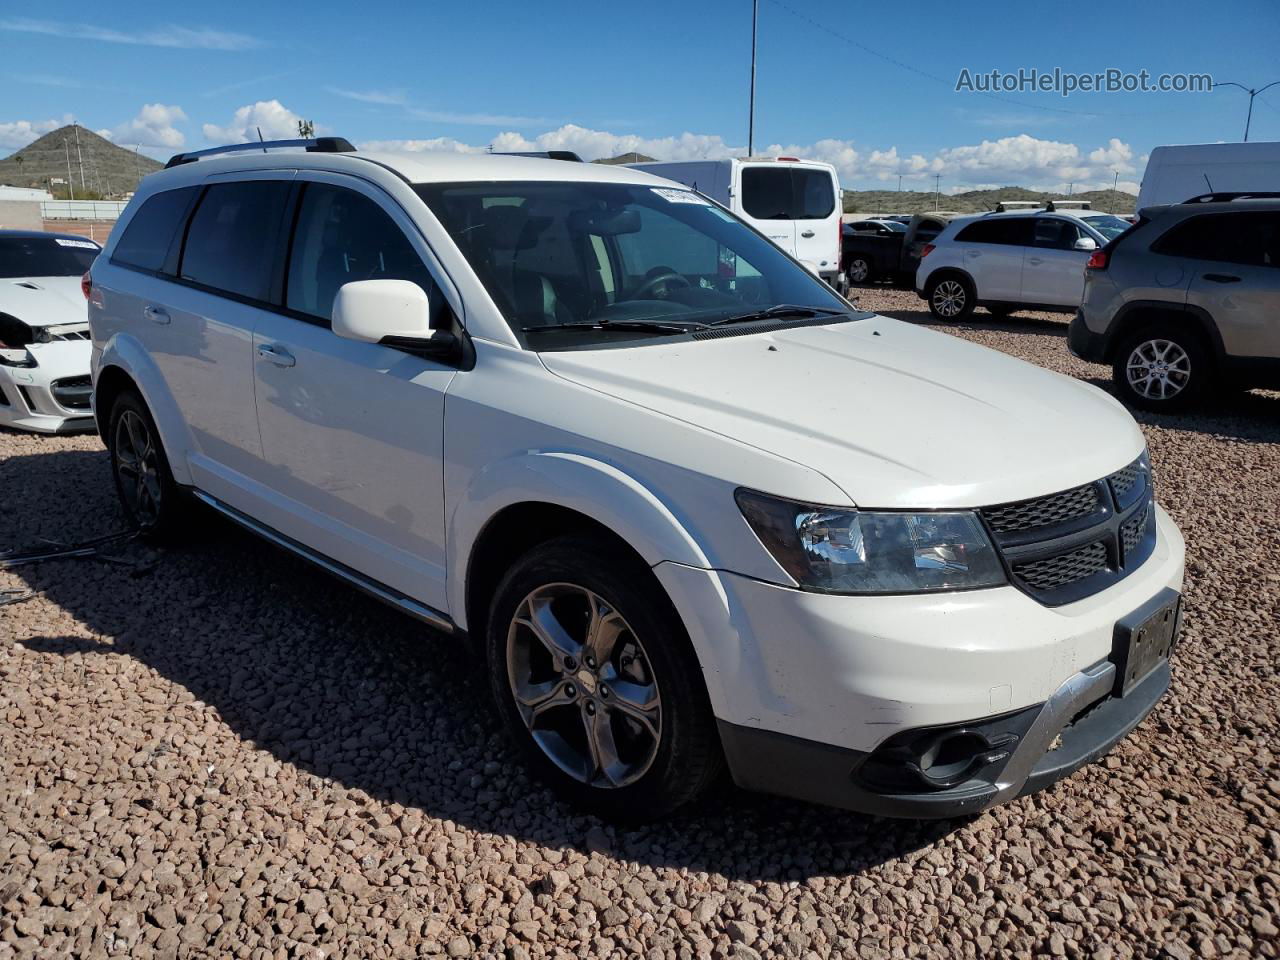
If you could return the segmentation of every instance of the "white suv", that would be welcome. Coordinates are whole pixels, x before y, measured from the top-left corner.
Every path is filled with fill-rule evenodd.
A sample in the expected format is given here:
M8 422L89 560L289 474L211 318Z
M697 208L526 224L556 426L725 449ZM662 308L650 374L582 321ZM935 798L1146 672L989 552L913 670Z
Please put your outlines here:
M966 319L978 305L1000 318L1018 310L1075 311L1080 305L1084 284L1085 267L1092 253L1131 226L1127 221L1108 213L1073 208L1050 202L1046 208L1013 212L999 212L954 220L929 244L923 248L914 286L936 319L954 321Z
M305 151L220 148L226 157L180 156L144 182L86 281L93 335L94 404L124 509L146 534L174 537L193 498L454 638L483 648L501 715L535 767L567 796L608 817L656 817L698 796L726 763L738 784L891 816L938 817L973 811L1043 786L1106 751L1148 712L1167 688L1185 551L1178 531L1155 501L1142 435L1127 411L1101 391L972 344L856 310L760 233L692 191L638 171L612 166L498 156L358 154L342 140L317 140Z

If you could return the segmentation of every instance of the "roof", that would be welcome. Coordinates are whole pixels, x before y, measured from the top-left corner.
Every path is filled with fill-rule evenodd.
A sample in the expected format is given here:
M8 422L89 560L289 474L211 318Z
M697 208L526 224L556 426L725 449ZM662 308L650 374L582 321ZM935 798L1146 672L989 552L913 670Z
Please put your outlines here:
M415 184L478 181L568 181L670 185L669 181L626 166L584 163L532 157L479 153L384 151L362 152L304 152L297 150L273 150L269 152L247 151L207 158L177 165L146 178L155 186L168 181L189 181L193 175L200 178L212 173L226 173L241 170L282 169L317 169L358 174L367 173L370 161Z
M77 234L52 232L35 230L7 229L0 228L0 239L37 239L41 238L74 240L94 242L87 237Z

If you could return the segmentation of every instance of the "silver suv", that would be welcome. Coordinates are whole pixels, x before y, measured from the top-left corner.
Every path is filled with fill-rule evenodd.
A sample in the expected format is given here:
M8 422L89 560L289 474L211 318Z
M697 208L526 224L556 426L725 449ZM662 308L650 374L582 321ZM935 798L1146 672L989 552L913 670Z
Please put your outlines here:
M1069 328L1069 350L1083 360L1112 364L1114 379L1122 398L1134 406L1153 411L1187 409L1219 388L1242 389L1280 385L1280 194L1216 194L1194 198L1184 203L1143 209L1137 224L1092 256L1087 265L1083 301Z

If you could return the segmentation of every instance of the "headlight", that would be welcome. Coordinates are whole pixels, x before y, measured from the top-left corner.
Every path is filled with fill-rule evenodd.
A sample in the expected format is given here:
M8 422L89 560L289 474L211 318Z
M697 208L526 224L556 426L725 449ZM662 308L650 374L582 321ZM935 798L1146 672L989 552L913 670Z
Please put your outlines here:
M764 546L803 590L853 594L945 591L997 586L1007 582L1002 565L975 513L968 511L911 513L873 512L800 504L741 489L735 496L744 516Z

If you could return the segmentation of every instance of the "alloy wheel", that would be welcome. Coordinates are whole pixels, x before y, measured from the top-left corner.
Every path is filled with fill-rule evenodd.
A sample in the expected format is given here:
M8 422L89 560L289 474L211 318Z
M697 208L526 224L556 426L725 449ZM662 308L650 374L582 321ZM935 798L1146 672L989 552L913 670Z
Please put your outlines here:
M134 410L125 410L117 422L114 446L116 466L120 489L134 518L143 527L153 526L159 520L161 500L161 482L158 458L158 450L150 429L142 417Z
M635 782L647 772L656 757L662 734L662 708L656 678L643 646L621 613L593 591L570 583L553 583L532 591L517 607L508 629L506 652L508 680L517 709L538 748L566 774L587 785L612 790Z
M931 301L933 307L936 313L943 317L953 317L958 315L964 308L967 295L965 288L959 281L949 279L940 281L935 287Z
M1140 343L1132 350L1126 363L1126 375L1129 386L1138 395L1149 400L1167 400L1176 396L1186 388L1191 378L1191 364L1189 355L1178 343L1165 339L1151 339Z

